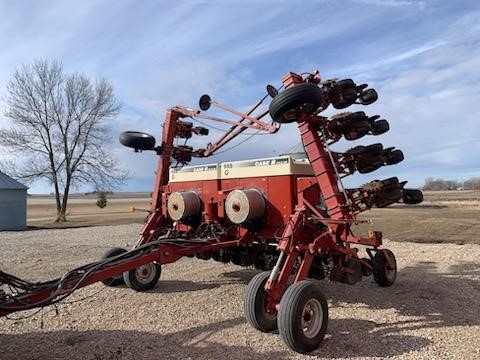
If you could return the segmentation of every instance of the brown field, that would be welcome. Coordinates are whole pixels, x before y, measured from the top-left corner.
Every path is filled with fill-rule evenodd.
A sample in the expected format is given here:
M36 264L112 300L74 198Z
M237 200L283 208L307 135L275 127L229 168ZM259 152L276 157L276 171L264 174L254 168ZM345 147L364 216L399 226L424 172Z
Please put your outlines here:
M67 216L68 222L63 224L58 224L52 223L56 213L55 202L53 196L32 196L28 198L28 209L27 211L28 225L33 228L63 228L106 225L114 225L134 223L142 224L147 214L144 210L150 209L150 199L148 193L136 193L130 194L126 193L112 196L108 198L108 202L106 207L102 209L96 206L97 197L93 196L73 196L69 201ZM132 207L136 208L135 212L130 211Z
M425 200L422 204L414 206L396 205L383 209L373 209L361 215L361 219L371 219L372 225L359 225L356 233L364 232L370 227L384 232L384 237L396 241L425 242L450 242L459 244L470 243L480 244L480 191L434 191L425 193ZM146 216L146 212L141 211L131 212L129 208L134 207L145 210L149 208L149 194L144 193L136 194L117 194L110 198L107 207L102 210L95 205L96 196L75 196L70 200L68 214L69 222L60 225L51 223L55 213L55 206L52 196L33 196L28 199L28 225L37 228L74 227L136 223L142 224Z
M433 243L450 242L460 244L471 243L480 244L480 191L432 191L424 193L424 200L422 204L413 206L403 205L396 205L383 209L373 209L361 215L361 219L371 219L373 228L383 231L385 237L394 241L426 242ZM362 225L358 228L362 230L368 229L368 225Z

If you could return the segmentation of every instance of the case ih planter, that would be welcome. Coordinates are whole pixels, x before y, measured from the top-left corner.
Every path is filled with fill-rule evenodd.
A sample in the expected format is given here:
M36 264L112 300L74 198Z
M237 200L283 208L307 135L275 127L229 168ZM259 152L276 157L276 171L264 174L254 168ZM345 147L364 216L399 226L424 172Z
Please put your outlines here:
M150 211L139 240L133 250L111 249L102 260L70 271L61 278L45 283L30 283L5 273L0 273L0 282L15 288L16 292L1 294L0 315L51 304L65 298L78 288L99 281L112 287L123 282L136 291L145 291L156 286L161 273L161 265L174 262L184 256L192 256L245 266L253 266L264 271L255 276L247 286L245 294L245 315L250 325L263 332L278 331L287 345L297 352L306 353L318 348L325 334L328 322L327 302L317 282L311 279L328 279L352 285L371 274L379 286L390 286L395 282L397 268L394 253L382 247L382 232L371 231L364 237L352 234L351 225L362 222L356 218L359 213L374 206L383 207L399 201L410 204L422 202L422 192L403 188L406 183L394 178L373 181L359 188L344 189L341 179L357 172L368 173L382 166L395 164L403 160L403 152L378 144L354 147L343 153L331 151L329 146L341 139L356 140L368 134L379 135L389 130L388 122L376 116L369 117L363 112L345 112L329 118L319 115L330 105L340 110L356 103L367 105L377 100L377 93L363 84L358 86L351 79L322 81L317 72L305 76L289 73L283 77L280 90L267 85L267 94L244 114L212 100L208 95L201 96L199 104L200 110L177 106L167 110L161 142L157 145L154 137L144 133L126 132L120 135L120 143L139 151L155 151L159 157ZM247 129L274 134L285 122L292 133L297 126L308 159L300 160L287 156L216 164L170 168L173 161L184 166L194 158L209 157ZM231 128L217 141L199 149L173 144L176 138L188 139L194 135L208 135L207 128L194 126L184 118L202 119L230 124ZM203 114L212 106L235 115L235 120L224 119ZM359 258L356 245L366 246L369 258ZM268 97L272 98L268 110L258 111L261 105ZM269 113L272 121L268 123L263 120Z

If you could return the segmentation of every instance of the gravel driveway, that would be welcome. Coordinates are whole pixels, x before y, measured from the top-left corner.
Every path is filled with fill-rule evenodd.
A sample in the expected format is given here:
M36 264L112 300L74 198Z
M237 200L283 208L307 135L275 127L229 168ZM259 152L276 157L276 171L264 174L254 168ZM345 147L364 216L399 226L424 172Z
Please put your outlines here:
M79 302L70 303L47 309L27 320L0 319L0 359L230 359L299 359L330 358L480 359L480 245L426 244L387 242L386 246L395 252L400 268L396 284L390 288L379 288L368 277L355 286L325 282L321 283L330 305L330 320L327 336L321 348L306 357L289 351L277 334L265 334L257 331L247 324L243 314L243 294L245 286L256 271L235 266L187 258L164 267L161 280L155 289L146 293L137 293L127 288L104 288L97 284L78 291L68 301L72 302L100 290L98 294ZM116 226L61 230L44 230L0 233L0 269L33 280L44 280L56 277L71 268L97 259L108 247L132 245L140 228L136 225ZM27 312L12 314L12 318L31 314Z

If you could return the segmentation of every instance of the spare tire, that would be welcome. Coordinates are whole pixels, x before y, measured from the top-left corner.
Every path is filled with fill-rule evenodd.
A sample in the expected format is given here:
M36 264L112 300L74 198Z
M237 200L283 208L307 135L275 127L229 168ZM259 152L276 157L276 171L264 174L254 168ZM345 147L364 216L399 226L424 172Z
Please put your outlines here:
M289 123L297 120L296 111L297 109L301 108L305 113L310 114L314 113L320 106L323 100L323 91L316 84L310 83L302 83L293 86L279 93L271 102L269 108L270 115L273 120L279 123Z
M154 137L146 133L131 131L125 131L120 134L119 139L120 143L125 146L133 148L137 150L152 150L155 146L156 141Z

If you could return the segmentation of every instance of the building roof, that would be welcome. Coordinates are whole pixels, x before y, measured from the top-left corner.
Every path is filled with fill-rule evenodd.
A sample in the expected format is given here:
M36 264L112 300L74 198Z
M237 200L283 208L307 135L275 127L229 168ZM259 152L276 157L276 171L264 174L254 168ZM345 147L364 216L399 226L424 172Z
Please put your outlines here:
M9 189L26 190L29 188L16 180L3 173L0 170L0 190Z

